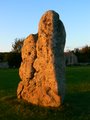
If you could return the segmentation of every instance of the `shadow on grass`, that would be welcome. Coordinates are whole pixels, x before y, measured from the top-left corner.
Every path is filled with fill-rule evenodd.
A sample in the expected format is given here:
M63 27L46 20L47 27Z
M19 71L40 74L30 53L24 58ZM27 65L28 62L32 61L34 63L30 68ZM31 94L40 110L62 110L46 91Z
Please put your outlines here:
M73 116L72 114L72 116L76 117L77 119L84 120L89 120L90 118L90 91L85 91L87 92L79 92L67 94L66 97L65 102L67 103L68 109L67 111L72 111Z
M2 97L0 100L0 120L29 120L27 119L33 120L31 119L36 120L60 120L58 119L65 120L89 120L90 118L90 92L88 91L86 92L80 92L74 93L70 94L72 93L66 95L65 103L60 107L58 108L48 108L37 106L30 104L27 103L27 102L20 100L17 99L16 96L10 96Z

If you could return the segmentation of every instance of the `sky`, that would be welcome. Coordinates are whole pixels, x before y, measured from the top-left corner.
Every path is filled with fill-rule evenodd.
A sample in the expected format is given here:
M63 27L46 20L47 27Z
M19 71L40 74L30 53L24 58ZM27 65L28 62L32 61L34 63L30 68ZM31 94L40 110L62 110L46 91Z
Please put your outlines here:
M12 45L14 42L16 38L26 38L28 35L33 33L33 34L38 32L38 24L41 17L45 12L49 10L53 10L57 12L60 16L61 21L63 22L66 30L67 38L66 36L66 41L65 50L72 50L75 48L80 48L85 46L88 45L90 46L90 0L0 0L0 52L8 52L12 50Z

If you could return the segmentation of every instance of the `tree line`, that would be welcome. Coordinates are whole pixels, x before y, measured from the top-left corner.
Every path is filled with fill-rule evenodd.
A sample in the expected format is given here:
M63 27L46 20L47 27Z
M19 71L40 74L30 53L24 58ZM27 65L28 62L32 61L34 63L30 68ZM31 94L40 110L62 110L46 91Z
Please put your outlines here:
M22 38L20 39L16 38L13 44L12 43L12 48L11 52L7 53L0 53L0 62L6 62L7 61L10 68L15 67L15 68L19 68L20 67L21 59L22 61L21 56L21 49L23 45L24 39L26 38ZM74 53L77 57L79 63L89 63L90 65L90 46L86 45L88 46L85 46L79 49L80 48L76 48L73 50L68 52L73 52L73 55Z

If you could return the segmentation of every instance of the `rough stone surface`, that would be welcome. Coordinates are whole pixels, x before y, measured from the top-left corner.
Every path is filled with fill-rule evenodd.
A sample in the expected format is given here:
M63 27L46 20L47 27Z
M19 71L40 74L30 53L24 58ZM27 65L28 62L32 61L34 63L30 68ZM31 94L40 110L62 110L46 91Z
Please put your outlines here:
M65 73L64 54L64 48L66 35L64 26L60 19L59 20L59 15L54 11L50 11L47 11L41 18L39 23L38 34L28 36L24 42L24 44L22 48L22 60L21 65L19 71L19 73L21 80L18 86L17 93L18 98L24 99L25 100L31 103L38 105L44 106L57 107L61 105L63 101L65 92Z

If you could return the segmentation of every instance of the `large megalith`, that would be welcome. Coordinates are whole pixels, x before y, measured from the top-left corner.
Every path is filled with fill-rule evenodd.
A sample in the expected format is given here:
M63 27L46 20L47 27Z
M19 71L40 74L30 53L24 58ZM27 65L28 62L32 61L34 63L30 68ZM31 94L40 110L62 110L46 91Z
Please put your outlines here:
M42 106L59 107L62 103L64 98L65 92L65 71L64 52L64 47L65 43L66 35L65 29L63 24L59 18L59 14L54 11L50 10L51 11L47 11L41 18L39 24L38 30L38 34L32 34L25 39L22 49L22 60L21 65L19 71L19 73L21 80L18 86L17 90L17 94L18 98L23 99L29 102L30 103Z

